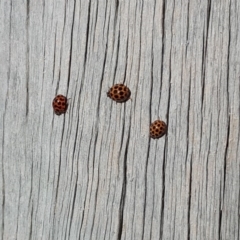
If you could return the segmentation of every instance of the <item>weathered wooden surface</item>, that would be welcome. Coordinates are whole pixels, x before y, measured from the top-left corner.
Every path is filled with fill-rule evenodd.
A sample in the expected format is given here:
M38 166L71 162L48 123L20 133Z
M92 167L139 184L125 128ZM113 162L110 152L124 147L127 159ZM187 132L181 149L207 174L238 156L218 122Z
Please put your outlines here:
M239 0L199 1L193 0L173 1L153 0L75 1L1 0L0 5L1 60L0 69L1 74L0 163L0 239L84 239L127 239L204 239L239 239L240 231L239 211L240 199L239 177L240 155L239 121L240 109L240 4ZM124 81L132 90L132 100L124 104L116 104L105 96L110 85ZM156 141L148 139L149 123L159 117L168 123L168 135ZM70 106L66 115L58 117L52 113L51 101L58 92L70 98Z

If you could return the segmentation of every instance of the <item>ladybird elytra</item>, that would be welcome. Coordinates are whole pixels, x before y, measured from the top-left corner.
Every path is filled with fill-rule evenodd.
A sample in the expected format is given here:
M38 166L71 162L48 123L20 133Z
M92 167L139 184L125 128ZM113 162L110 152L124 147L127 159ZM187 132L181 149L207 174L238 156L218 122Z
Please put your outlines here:
M115 85L111 87L107 93L107 97L108 97L117 102L117 103L121 103L125 102L130 99L131 93L130 89L126 86L125 85L120 83L121 84L115 84Z
M53 99L52 106L56 115L60 115L66 113L68 106L68 99L64 96L60 94L58 95Z
M153 122L150 126L150 137L154 139L156 139L160 138L166 134L167 130L167 126L165 122L161 120L157 120Z

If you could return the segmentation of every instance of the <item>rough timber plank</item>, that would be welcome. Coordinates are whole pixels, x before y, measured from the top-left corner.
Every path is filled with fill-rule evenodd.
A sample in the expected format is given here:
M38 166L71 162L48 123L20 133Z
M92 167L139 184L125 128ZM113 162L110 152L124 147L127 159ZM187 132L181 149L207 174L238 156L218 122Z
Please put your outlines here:
M132 0L99 1L81 0L17 1L1 0L0 5L1 62L0 115L0 239L48 239L52 240L81 239L127 239L192 239L196 240L239 239L240 171L240 63L240 4L238 0L201 1ZM106 97L107 88L117 82L124 82L132 90L132 100L124 104L116 104ZM158 140L149 140L149 123L159 117L168 123L168 135ZM67 95L70 104L67 114L60 116L53 115L51 101L57 93Z

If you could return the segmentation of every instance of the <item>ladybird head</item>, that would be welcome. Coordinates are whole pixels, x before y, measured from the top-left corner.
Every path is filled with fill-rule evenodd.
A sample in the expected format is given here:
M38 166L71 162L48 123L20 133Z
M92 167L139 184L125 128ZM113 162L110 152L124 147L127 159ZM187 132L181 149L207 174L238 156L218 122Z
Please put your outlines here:
M110 89L107 93L107 97L111 98Z

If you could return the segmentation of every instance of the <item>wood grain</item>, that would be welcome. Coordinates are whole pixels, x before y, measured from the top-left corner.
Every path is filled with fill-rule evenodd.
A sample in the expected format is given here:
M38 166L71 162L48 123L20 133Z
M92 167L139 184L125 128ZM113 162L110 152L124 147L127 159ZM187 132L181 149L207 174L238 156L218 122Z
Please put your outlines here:
M99 1L81 0L17 1L1 0L0 5L0 62L1 83L0 92L0 157L0 239L48 239L52 240L83 239L127 239L178 239L211 240L215 239L238 240L240 232L239 210L240 202L239 174L240 162L240 80L240 2L236 0L202 1L127 0ZM124 83L132 90L131 100L123 104L117 104L105 96L108 90L114 83ZM158 140L149 139L149 124L159 118L168 124L168 135ZM51 104L56 94L63 94L69 98L69 108L65 115L55 116Z

